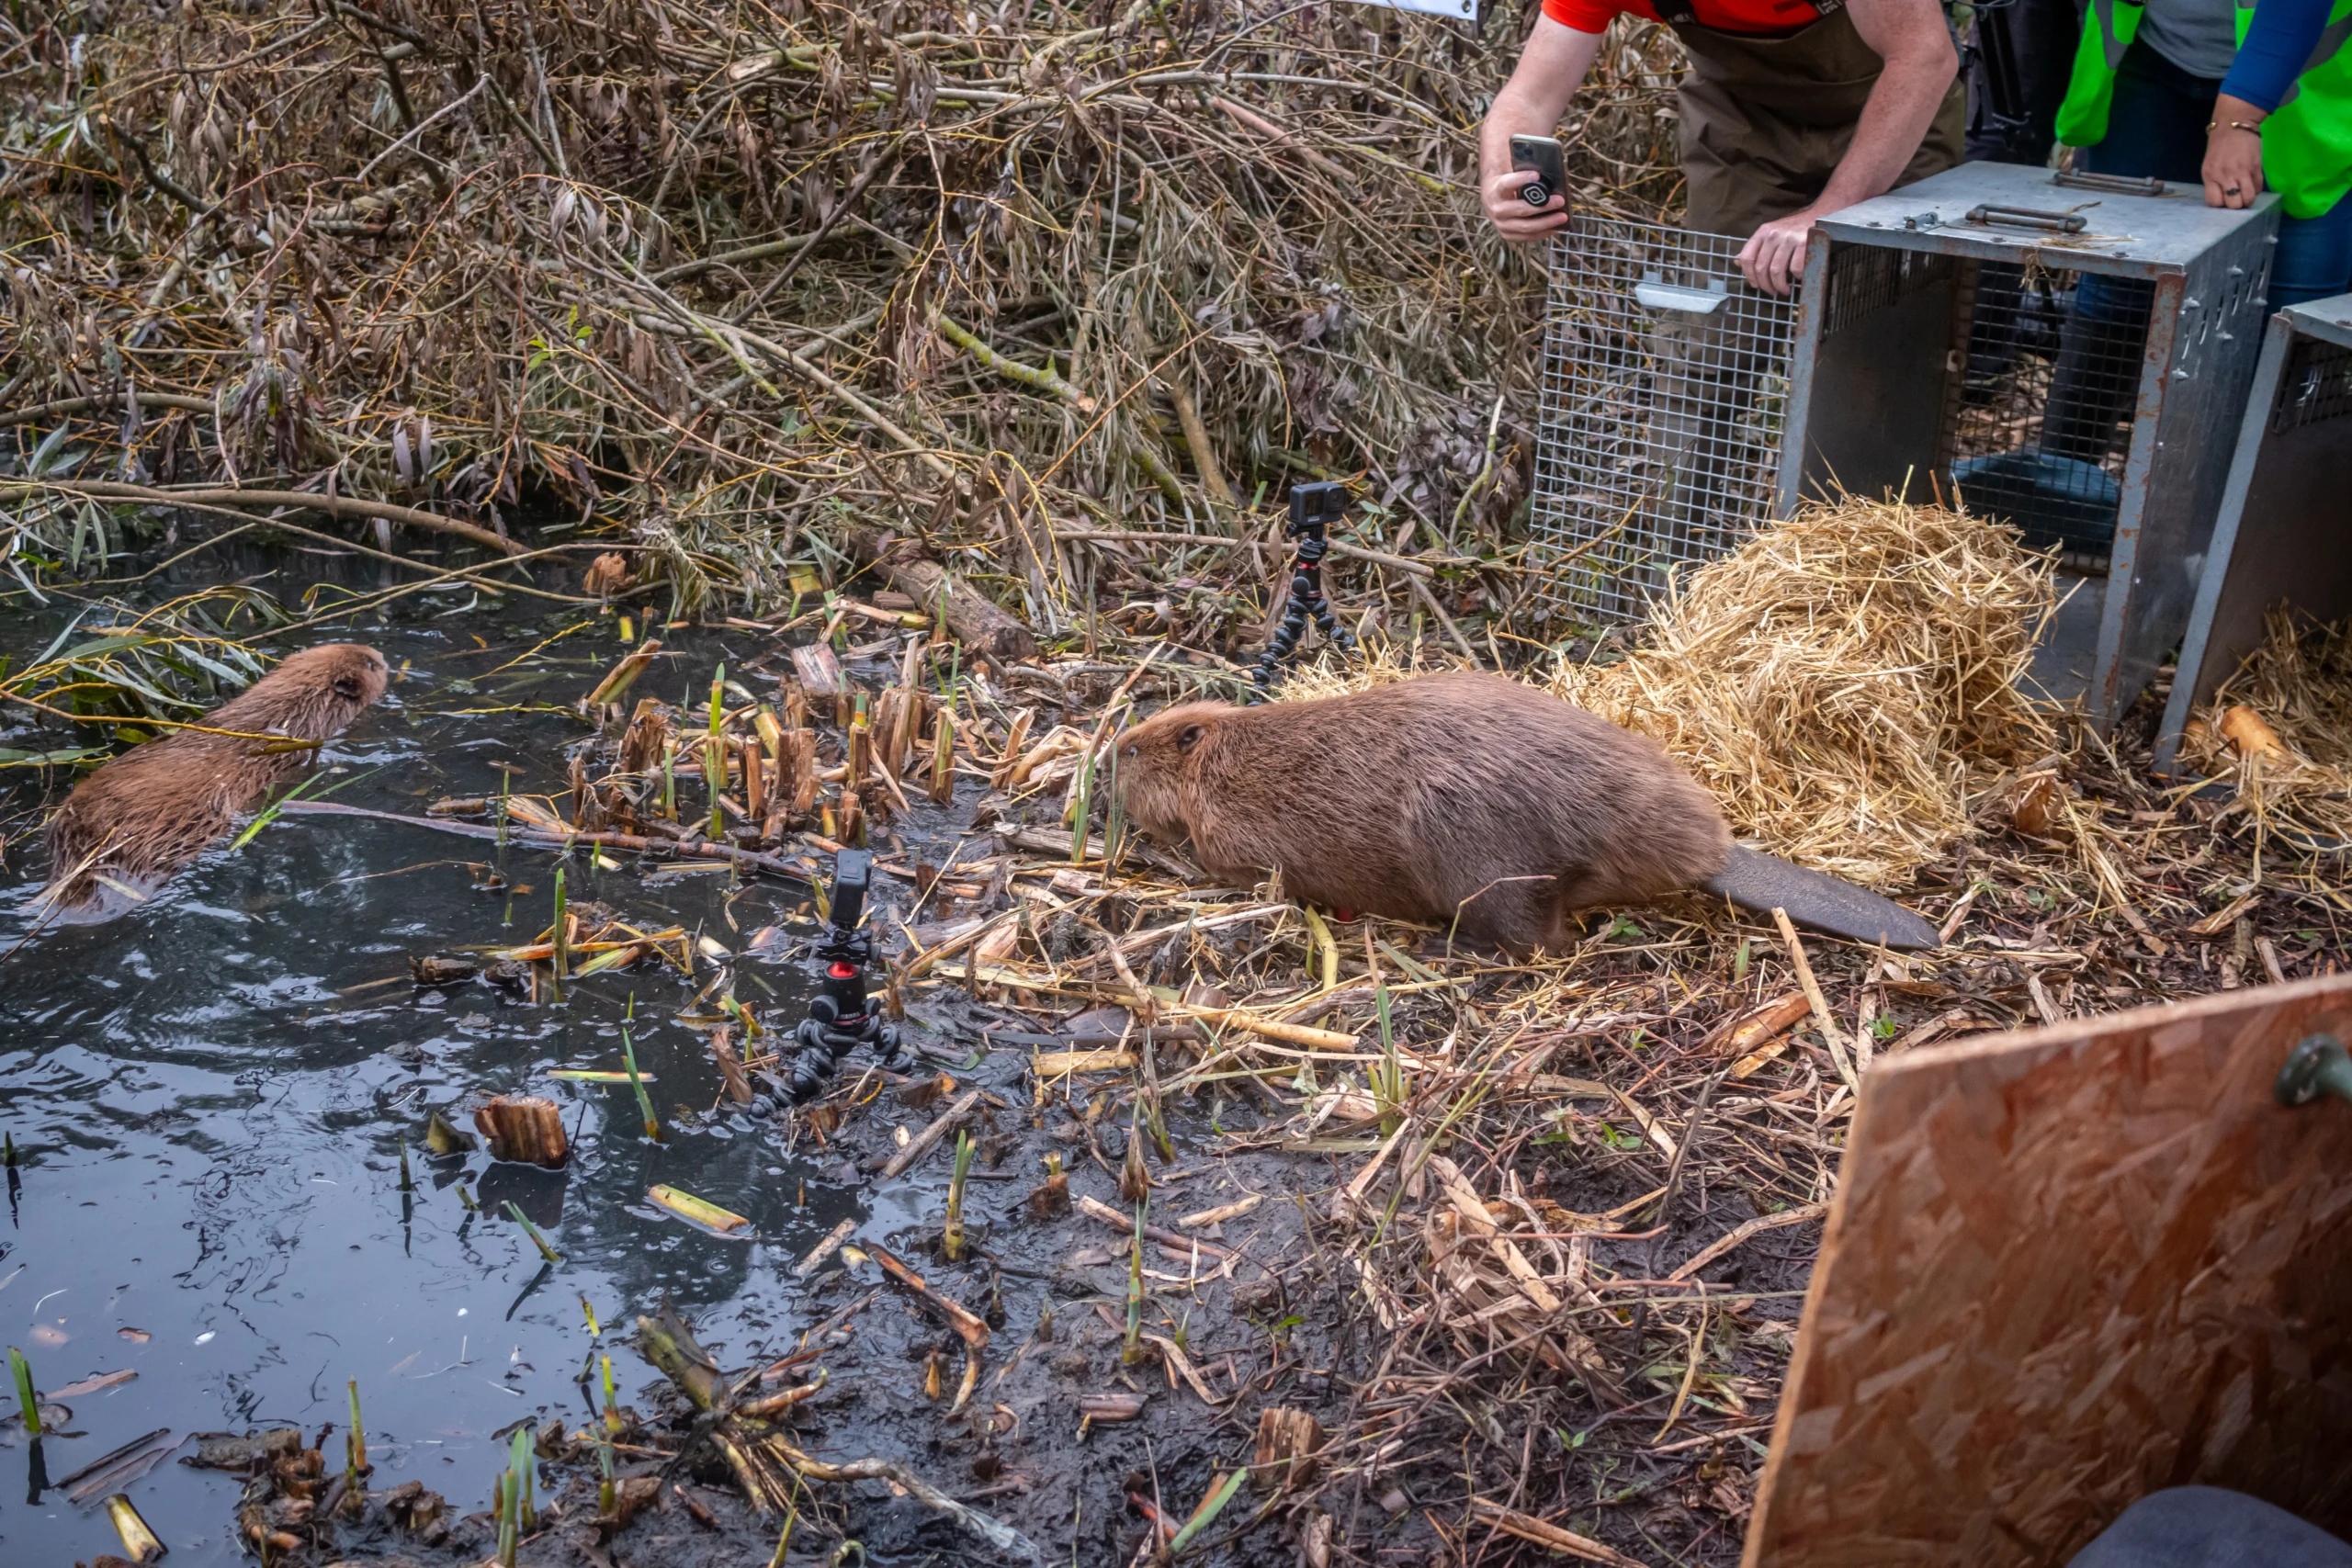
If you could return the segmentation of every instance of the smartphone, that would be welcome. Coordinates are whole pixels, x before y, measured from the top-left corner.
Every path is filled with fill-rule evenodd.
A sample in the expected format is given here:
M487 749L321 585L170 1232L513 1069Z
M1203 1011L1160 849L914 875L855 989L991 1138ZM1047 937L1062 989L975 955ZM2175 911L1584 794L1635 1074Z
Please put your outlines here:
M1555 194L1563 193L1566 185L1562 150L1557 141L1551 137L1513 135L1510 143L1513 171L1531 175L1521 187L1520 196L1531 208L1544 208Z

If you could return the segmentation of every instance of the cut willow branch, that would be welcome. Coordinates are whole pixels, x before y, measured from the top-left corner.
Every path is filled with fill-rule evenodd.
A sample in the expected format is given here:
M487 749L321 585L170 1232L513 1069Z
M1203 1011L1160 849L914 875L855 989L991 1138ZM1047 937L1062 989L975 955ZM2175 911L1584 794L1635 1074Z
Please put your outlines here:
M288 508L321 512L341 518L383 519L460 537L510 557L526 553L523 546L481 525L401 505L356 498L290 491L220 489L169 491L117 482L0 479L0 494L43 491L80 495L95 500L135 502L150 506L199 505L232 508Z

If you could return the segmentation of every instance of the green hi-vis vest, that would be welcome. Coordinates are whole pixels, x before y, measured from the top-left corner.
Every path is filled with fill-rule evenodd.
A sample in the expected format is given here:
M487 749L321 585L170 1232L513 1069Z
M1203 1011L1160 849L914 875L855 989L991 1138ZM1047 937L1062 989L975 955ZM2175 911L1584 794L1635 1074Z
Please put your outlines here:
M2352 53L2344 47L2352 34L2352 0L2335 0L2326 25L2301 73L2288 87L2276 111L2261 123L2265 181L2280 195L2285 213L2298 219L2314 218L2329 212L2352 188ZM2240 0L2236 11L2237 39L2242 46L2255 12L2251 0Z
M2352 189L2352 53L2343 47L2352 36L2352 0L2335 0L2327 24L2308 62L2262 129L2264 176L2290 217L2312 218L2326 213ZM2135 0L2090 0L2067 94L2056 118L2057 139L2070 146L2093 146L2106 138L2117 70L2137 32L2145 7ZM2237 39L2242 45L2255 14L2251 0L2238 0L2235 20Z

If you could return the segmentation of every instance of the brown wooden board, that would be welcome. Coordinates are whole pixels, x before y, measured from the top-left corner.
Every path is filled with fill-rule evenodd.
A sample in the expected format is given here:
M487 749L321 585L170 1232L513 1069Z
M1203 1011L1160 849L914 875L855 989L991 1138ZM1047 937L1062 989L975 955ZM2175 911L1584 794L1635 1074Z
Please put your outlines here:
M2199 1483L2246 1491L2352 1539L2352 1106L2332 1099L2290 1111L2276 1103L2272 1083L2293 1044L2316 1030L2352 1039L2352 975L1968 1041L1881 1062L1865 1081L1747 1540L1744 1568L1897 1568L1904 1564L2061 1565L2136 1498L2165 1486Z

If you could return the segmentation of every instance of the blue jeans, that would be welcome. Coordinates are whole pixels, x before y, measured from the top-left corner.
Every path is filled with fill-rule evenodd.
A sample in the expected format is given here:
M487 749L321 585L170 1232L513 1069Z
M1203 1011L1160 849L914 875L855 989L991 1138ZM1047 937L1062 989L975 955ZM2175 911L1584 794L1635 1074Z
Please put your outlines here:
M2070 1562L2068 1568L2352 1568L2352 1548L2294 1516L2250 1496L2210 1487L2187 1486L2153 1493L2132 1506L2107 1530Z
M2106 140L2082 152L2091 173L2150 177L2201 187L2206 127L2212 118L2220 80L2193 76L2140 42L2128 51L2118 71ZM2352 291L2352 199L2339 200L2330 212L2312 219L2282 217L2267 300L2268 310ZM2086 276L2077 295L2077 310L2092 320L2110 319L2101 312L2122 302L2113 283ZM2143 284L2137 301L2143 310L2147 297Z

